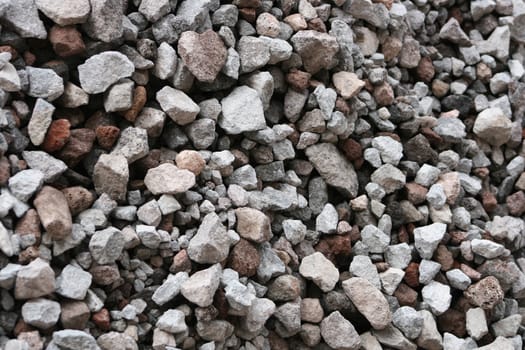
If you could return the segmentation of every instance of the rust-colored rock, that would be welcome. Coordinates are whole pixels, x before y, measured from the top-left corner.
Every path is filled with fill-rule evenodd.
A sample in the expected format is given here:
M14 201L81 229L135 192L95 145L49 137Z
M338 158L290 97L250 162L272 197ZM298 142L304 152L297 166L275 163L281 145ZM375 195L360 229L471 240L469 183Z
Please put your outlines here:
M69 57L77 55L84 53L86 49L81 33L77 30L75 26L68 26L62 27L55 25L49 30L49 39L56 54L61 57Z
M373 0L372 2L376 3L380 3L384 4L386 8L390 10L391 9L393 4L393 0Z
M94 131L90 129L84 128L79 129L75 129L71 131L71 135L69 141L61 151L60 150L59 156L63 161L71 167L76 166L91 150L96 136Z
M435 70L432 61L430 57L422 57L420 61L419 62L417 69L417 74L420 79L427 83L431 82L435 74Z
M404 282L409 286L413 288L417 288L419 285L419 264L414 262L413 262L409 264L405 270Z
M0 160L0 186L5 186L9 180L10 176L11 167L9 161L6 157L1 157Z
M190 273L192 268L191 261L188 256L186 249L182 249L173 257L173 261L171 267L170 266L169 270L171 273L175 274L179 272L185 272Z
M103 148L107 150L110 150L118 139L120 133L120 129L118 127L110 125L100 126L95 129L96 136L98 144Z
M120 273L117 264L110 264L108 265L98 265L92 266L89 271L91 274L93 279L93 283L98 284L102 286L106 286L111 284L116 281L120 278Z
M253 276L257 273L257 269L260 263L260 256L256 247L251 243L244 239L241 239L232 249L229 257L228 266L238 272L240 276L245 276L249 277Z
M34 209L29 209L21 219L17 223L15 229L15 233L20 236L33 235L36 239L36 243L39 244L41 236L40 224L40 220L37 211Z
M40 256L40 252L38 247L36 246L31 246L27 248L23 250L22 250L18 256L18 262L23 265L27 264L31 262Z
M447 248L445 245L440 244L437 248L434 254L434 260L439 263L441 264L441 270L443 271L447 271L453 268L454 263L454 259L452 254Z
M408 306L415 307L417 302L418 293L407 285L403 283L400 283L400 284L394 293L394 295L397 299L398 301L400 306Z
M443 333L446 332L451 333L460 338L464 338L466 334L466 318L465 313L459 311L454 309L449 309L444 313L437 318L437 322L439 330Z
M383 82L383 83L379 85L374 88L374 97L379 106L388 106L394 103L394 92L389 83Z
M426 201L426 194L428 193L428 189L425 187L421 185L414 182L410 182L405 185L405 189L407 194L407 198L412 204L417 205L422 203Z
M318 244L313 248L317 251L322 253L337 266L348 266L351 252L351 233L343 235L325 235L320 239Z
M52 122L49 128L43 143L42 147L45 151L50 153L55 152L61 150L68 141L71 133L70 131L71 123L66 119L57 119Z
M482 204L485 210L489 213L493 212L496 208L498 204L497 201L496 197L492 192L488 191L483 191L481 196L482 200Z
M192 150L183 150L175 157L177 167L181 169L186 169L194 173L197 177L204 169L206 163L202 156L201 156L199 152Z
M255 8L241 8L240 7L239 12L240 17L250 23L254 24L256 21L256 17L257 17Z
M343 152L343 153L350 161L354 161L359 159L363 157L363 151L362 147L360 143L350 138L349 138L341 142L340 143L340 147Z
M294 90L301 91L308 88L309 86L311 75L310 73L299 70L294 68L294 69L289 70L291 71L286 75L286 81Z
M145 87L140 85L136 87L134 91L132 104L130 109L123 113L123 117L130 122L134 122L139 114L143 108L147 100L147 93Z
M98 312L93 314L91 318L92 321L100 330L105 331L109 331L111 327L110 326L110 315L108 310L104 308Z
M310 30L314 30L319 32L326 33L327 31L325 24L319 17L313 19L308 22L308 29Z
M73 187L69 187L62 190L63 194L64 194L68 204L70 210L72 215L74 216L87 209L90 208L95 199L94 195L88 190L80 186L75 186Z

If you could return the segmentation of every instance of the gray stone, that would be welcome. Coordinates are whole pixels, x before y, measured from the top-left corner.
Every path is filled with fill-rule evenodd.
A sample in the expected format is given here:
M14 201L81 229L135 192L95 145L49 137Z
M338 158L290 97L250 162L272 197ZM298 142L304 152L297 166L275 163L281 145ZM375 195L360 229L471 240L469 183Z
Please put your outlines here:
M180 125L186 125L194 121L200 110L199 106L187 95L182 91L166 86L156 93L156 99L165 113L175 122Z
M389 245L390 241L390 236L385 233L375 226L373 225L366 225L361 231L361 235L362 243L366 245L371 253L383 253Z
M293 47L287 41L277 38L273 38L262 36L258 38L260 38L268 44L270 53L270 58L268 64L272 65L284 61L288 60L291 56L293 51Z
M89 244L89 249L94 260L99 264L109 264L115 262L121 254L124 247L124 237L120 230L110 226L109 228L95 232L91 238Z
M84 299L89 288L91 286L92 278L91 274L79 268L72 265L67 265L62 271L56 280L56 284L57 288L56 292L62 296L71 299L78 300L82 300Z
M377 269L368 256L360 255L356 255L352 260L349 270L353 277L359 277L363 278L367 280L378 289L382 288L381 287L381 283Z
M428 192L427 191L426 199L428 202L433 208L440 209L445 205L447 198L442 185L440 184L433 184L430 188Z
M243 314L247 313L251 305L256 298L255 294L248 287L236 280L233 280L228 283L225 288L225 296L228 303L233 310L238 313Z
M89 104L89 96L86 92L76 85L70 82L67 82L64 88L64 92L58 101L63 107L70 108L76 108L85 105Z
M36 298L50 294L54 292L56 287L55 282L55 275L48 262L39 258L37 258L27 265L19 269L16 278L14 295L16 299L29 299Z
M104 92L113 84L121 79L130 77L133 73L135 69L134 65L126 56L119 52L115 51L107 51L90 57L82 64L78 66L79 78L82 89L90 94L96 94Z
M431 282L435 276L440 270L442 265L438 263L431 260L428 260L424 259L420 262L419 269L419 283L423 284L427 284Z
M59 349L72 349L95 350L100 350L94 337L87 333L79 330L67 329L65 330L55 331L52 336L53 342Z
M493 259L498 257L505 253L506 251L505 247L502 245L489 240L483 239L473 239L471 242L471 246L472 252L481 256L487 259Z
M214 295L220 283L220 279L222 272L221 264L215 264L208 268L197 272L190 276L191 277L182 284L181 293L187 300L201 307L206 307L212 304Z
M410 339L416 339L420 335L423 325L424 320L422 315L417 311L413 308L408 306L403 306L394 312L393 317L393 323L397 328L401 330L406 337Z
M495 107L486 109L477 115L473 128L473 132L481 139L494 146L499 146L505 143L510 139L512 126L512 122L504 113L501 109Z
M35 3L39 10L56 23L61 26L74 25L72 24L84 23L88 18L91 8L89 0L68 0L64 1L60 0L36 0Z
M148 138L146 130L138 127L128 127L122 131L116 145L110 154L116 156L123 156L127 159L128 163L132 163L137 160L144 157L149 153Z
M271 278L284 273L286 268L285 265L274 250L271 247L269 243L265 242L265 243L259 245L258 249L260 257L260 263L257 269L257 275L260 282L268 282Z
M40 329L47 329L55 325L58 321L61 310L60 305L58 302L42 298L38 298L26 302L21 309L22 317L25 323L36 327Z
M221 222L220 217L215 213L213 212L206 215L202 221L196 234L190 241L187 251L189 258L194 261L203 264L214 264L222 261L228 257L230 246L234 243L231 237L228 235L227 230Z
M322 69L331 69L334 65L334 58L339 50L339 46L336 38L326 33L319 32L314 30L301 30L292 36L290 40L295 50L301 57L305 70L313 75Z
M26 169L28 170L23 170L17 173L13 176L9 178L8 186L12 194L21 201L26 202L40 189L44 182L44 173L39 170L33 169Z
M147 225L156 226L160 224L162 218L162 214L158 204L156 200L152 199L152 200L142 205L137 211L137 218L141 221Z
M317 252L303 258L299 267L299 273L304 277L313 281L319 288L325 292L332 291L339 279L339 272L332 262L325 257L321 252Z
M296 245L303 241L306 235L307 231L307 227L301 222L303 221L297 220L287 219L282 222L283 231L286 238L292 245ZM229 191L232 187L231 185Z
M177 57L175 49L171 45L166 42L162 42L157 49L157 57L153 71L153 74L163 81L174 75L177 67Z
M386 163L394 165L398 165L400 160L403 156L403 147L401 143L397 141L390 137L384 136L375 137L372 141L372 146L379 151L383 163Z
M28 134L32 143L36 146L41 145L44 141L45 136L50 125L52 121L52 116L56 108L51 104L40 98L38 98L36 102L30 119L28 125Z
M392 316L388 302L382 293L374 285L364 278L357 277L353 277L342 282L343 289L352 302L358 310L370 323L374 329L384 329L392 320Z
M104 96L104 109L108 112L112 112L125 111L131 108L132 104L133 96L133 92L134 82L128 79L122 79L122 80L111 86L106 92Z
M266 124L264 116L264 110L262 102L257 91L247 86L241 86L236 88L226 97L221 100L222 110L222 117L219 117L219 126L229 134L238 134L249 131L257 131L265 128Z
M157 288L152 296L152 299L157 305L161 306L165 304L177 296L180 292L182 284L189 278L188 272L179 272L175 275L171 274L169 275L159 288Z
M511 340L504 337L498 336L493 342L481 347L477 348L477 350L491 350L495 349L502 350L516 350L516 348Z
M260 38L249 36L242 36L237 44L237 50L240 60L240 73L249 73L265 66L270 61L270 47L267 41Z
M442 314L449 309L452 298L450 291L450 287L441 283L434 281L432 281L424 287L423 286L422 293L422 297L424 302L428 304L431 310L434 315L438 316Z
M42 151L24 151L22 154L23 158L26 162L29 167L41 171L44 175L44 182L52 182L56 180L63 173L67 170L67 166L64 162L60 160L55 158L47 153Z
M453 269L446 272L446 276L448 280L451 287L461 290L465 290L469 287L471 283L471 279L462 271L459 269Z
M488 54L493 56L502 61L506 61L509 55L509 50L511 35L509 27L510 26L504 25L495 28L489 37L485 40L473 41L474 44L481 55Z
M324 207L320 214L316 217L316 230L321 233L330 234L335 233L337 229L337 225L339 220L337 211L333 205L327 202Z
M426 187L429 187L437 181L441 172L439 168L427 164L423 164L419 169L416 175L415 181L416 183Z
M393 295L402 281L406 273L402 270L397 268L390 268L385 271L379 274L380 282L381 280L382 290L388 295Z
M439 33L439 37L461 46L470 46L471 44L470 40L461 27L458 21L452 16L442 27Z
M12 288L14 285L17 275L18 271L24 266L18 264L8 263L6 266L1 269L0 270L0 287L8 290ZM2 230L4 225L0 225L0 230Z
M417 346L406 338L405 337L402 332L392 325L390 325L385 328L381 330L374 330L373 333L379 342L386 347L390 348L408 350L416 350Z
M0 88L8 92L13 92L18 91L22 89L20 78L14 66L10 63L6 63L2 69L0 69Z
M27 94L32 97L39 98L43 98L49 101L52 101L60 97L64 91L64 85L62 77L61 77L51 69L39 68L28 66L26 70L29 87Z
M176 194L185 192L195 185L195 176L191 171L184 169L179 169L174 164L165 163L153 168L149 169L144 180L146 187L154 194Z
M105 193L115 200L123 200L126 198L128 179L129 181L129 172L127 159L122 155L102 154L95 165L93 175L93 180L96 192L99 194Z
M416 228L414 231L414 241L415 247L419 254L423 259L431 259L434 252L440 242L443 238L446 232L447 228L446 224L440 223L433 223L433 224Z
M87 34L92 38L96 40L100 40L106 43L116 41L122 37L124 30L123 18L124 16L124 8L120 0L99 0L95 1L90 1L91 5L91 11L88 20L82 27ZM111 69L116 68L116 66L111 66Z
M153 23L157 22L161 18L171 12L170 1L168 0L142 0L138 9L139 12L149 21Z
M516 335L521 324L522 319L522 315L518 314L514 314L507 317L496 322L491 325L491 329L493 333L496 337L511 337Z
M157 249L161 242L161 238L159 234L154 226L144 225L137 225L135 229L139 239L141 243L145 246L150 249Z
M228 182L231 184L235 184L241 187L246 190L252 190L257 189L257 178L255 169L249 164L248 164L234 170L234 172L228 178Z
M333 144L325 143L309 146L305 152L309 160L314 166L326 183L341 191L344 196L352 198L356 196L358 188L357 176L352 165L338 150Z
M333 349L341 349L356 350L360 348L361 340L352 323L342 316L339 311L334 311L321 321L321 334L325 342Z
M43 23L40 19L38 13L38 9L33 0L21 0L19 1L5 1L2 5L1 17L3 22L13 29L23 38L29 38L46 39L47 33Z
M405 269L411 261L411 254L412 250L407 243L399 243L401 244L392 245L388 246L385 251L385 259L388 264L392 267L401 269Z
M174 309L169 309L159 318L155 326L166 332L173 333L181 333L186 332L188 328L185 322L185 315L182 311Z
M387 194L395 191L401 189L405 185L406 181L406 175L397 168L390 164L385 164L373 172L371 176L371 181L383 187Z
M466 329L469 335L475 340L479 340L488 333L487 319L486 318L485 311L481 308L472 308L466 311Z
M357 18L365 21L381 29L386 29L390 21L389 11L384 4L380 3L374 3L369 0L353 0L349 5L347 9L348 13Z

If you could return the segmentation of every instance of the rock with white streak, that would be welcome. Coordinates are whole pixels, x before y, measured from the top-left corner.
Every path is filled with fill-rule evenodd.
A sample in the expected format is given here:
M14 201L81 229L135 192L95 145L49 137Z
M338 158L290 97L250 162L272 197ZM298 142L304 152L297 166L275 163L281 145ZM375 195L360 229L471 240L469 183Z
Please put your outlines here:
M41 145L44 141L45 136L50 125L52 121L52 116L56 108L51 104L40 98L38 98L35 104L31 118L28 124L28 134L32 143L36 146Z

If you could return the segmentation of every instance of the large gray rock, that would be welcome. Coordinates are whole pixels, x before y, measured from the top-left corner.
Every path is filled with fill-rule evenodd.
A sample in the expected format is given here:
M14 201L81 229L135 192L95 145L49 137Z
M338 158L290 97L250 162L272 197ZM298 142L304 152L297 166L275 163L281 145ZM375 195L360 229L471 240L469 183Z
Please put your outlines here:
M490 144L495 146L499 146L505 143L510 139L512 127L512 121L504 113L500 108L495 107L486 109L477 115L473 128L473 132L480 138Z
M190 259L201 264L211 264L220 262L228 257L230 247L234 240L228 234L226 227L222 224L218 215L213 212L205 216L195 236L190 240L187 252Z
M358 187L358 182L356 173L352 165L339 151L333 144L325 143L309 146L305 152L309 160L313 165L327 184L332 186L339 190L346 197L352 198L357 195Z
M446 232L447 228L446 224L440 223L435 223L430 225L419 227L414 230L414 241L415 247L419 254L423 259L431 259L434 252L437 247L444 236Z
M121 131L119 139L117 143L111 153L113 155L119 155L123 156L127 159L128 163L132 163L141 158L145 157L149 153L149 149L148 140L147 130L139 127L129 127Z
M83 26L84 31L93 39L100 40L107 43L115 41L122 37L124 29L123 20L123 12L124 8L120 0L90 0L91 6L91 11L88 20Z
M27 76L29 84L29 89L26 93L31 97L48 99L48 101L52 101L60 97L64 91L64 86L63 79L51 69L37 68L28 66L26 69Z
M374 3L370 0L354 0L348 3L347 12L351 14L355 18L361 19L381 29L386 29L390 21L389 11L388 10L383 3Z
M11 27L23 38L29 38L46 39L47 33L43 23L38 14L38 9L33 0L21 0L17 1L3 0L0 4L0 8L2 8L1 15L0 17L4 23Z
M94 337L91 335L80 330L66 329L67 330L55 331L52 336L53 342L60 349L71 349L96 350L100 350Z
M41 151L24 151L22 155L28 166L33 169L40 170L44 175L44 182L51 182L55 181L58 177L68 169L67 165L61 160L57 159L45 152Z
M160 287L156 289L153 295L152 294L152 299L156 304L161 306L165 304L177 296L180 292L182 285L189 277L187 272L178 272L176 275L170 274Z
M218 122L220 127L228 134L239 134L244 132L261 130L266 127L263 105L261 100L257 91L247 86L241 86L236 88L226 97L221 100L222 110L222 116L220 116Z
M385 164L373 172L370 179L374 182L382 186L386 192L388 194L400 189L405 185L406 181L406 176L402 171L390 164Z
M113 84L120 80L120 79L130 77L134 71L135 68L133 64L126 56L119 52L115 51L107 51L90 57L82 64L78 66L79 78L82 89L89 94L96 94L104 92Z
M103 230L95 232L91 238L89 244L89 250L94 260L99 264L109 264L118 259L124 247L125 242L123 233L114 227L110 227Z
M334 311L321 322L321 334L325 342L333 349L341 349L356 350L360 349L361 340L353 325L341 315L339 311Z
M422 291L422 295L423 301L427 303L431 310L434 315L438 316L442 314L449 309L451 303L452 297L450 293L450 287L441 283L434 281L432 281L424 287L423 287Z
M82 300L84 299L89 288L91 286L92 278L91 274L85 271L78 267L71 265L67 265L62 271L58 277L56 281L57 288L56 292L61 295L67 298L77 300Z
M26 169L28 170L23 170L17 173L9 179L8 186L9 184L9 189L13 195L21 201L26 202L31 198L36 191L38 191L43 184L44 180L44 174L40 170L32 169Z
M187 331L187 326L185 322L185 315L182 311L174 309L170 309L165 312L158 320L155 326L164 331L171 333L181 333Z
M38 298L26 302L22 307L21 311L24 322L28 324L36 327L42 329L47 329L51 327L57 323L61 310L60 304L57 302L42 298Z
M35 0L35 3L39 10L56 23L61 26L74 25L72 24L84 23L88 18L91 8L89 0Z

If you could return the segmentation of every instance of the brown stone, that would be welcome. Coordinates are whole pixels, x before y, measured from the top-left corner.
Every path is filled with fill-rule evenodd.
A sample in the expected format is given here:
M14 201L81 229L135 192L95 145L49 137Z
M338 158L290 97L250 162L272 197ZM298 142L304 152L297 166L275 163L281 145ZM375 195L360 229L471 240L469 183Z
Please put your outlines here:
M63 189L62 191L67 201L70 210L72 215L74 216L87 209L90 208L95 199L94 195L88 190L80 186L76 186Z
M518 217L522 215L525 211L525 194L523 191L519 191L507 197L506 201L508 209L510 214Z
M257 17L255 8L241 8L240 7L239 12L240 17L250 23L254 24L256 21L256 17Z
M18 256L18 262L21 264L27 264L34 260L40 256L40 252L38 247L36 246L31 246L21 251Z
M9 180L10 176L11 167L9 161L6 157L1 157L0 160L0 186L5 186Z
M443 271L447 271L453 268L454 263L454 259L452 254L447 248L445 245L440 244L437 248L434 254L434 260L439 263L441 264L441 270Z
M68 141L70 136L70 122L66 119L59 119L53 121L50 126L48 130L45 138L42 147L45 151L50 153L55 152L61 150Z
M393 0L374 0L371 2L377 3L381 3L385 5L385 7L389 10L391 9L393 4Z
M41 235L40 224L40 220L37 211L34 209L29 209L21 219L17 223L15 229L15 233L20 236L33 235L36 239L37 245L40 241Z
M85 302L81 301L70 301L62 303L61 308L61 312L60 316L61 322L63 327L69 329L84 329L90 317L90 311L88 307Z
M441 98L445 96L448 92L449 88L449 84L439 79L435 79L432 83L432 91L435 96L439 98Z
M19 56L19 55L16 49L9 45L1 45L0 48L0 53L6 52L10 53L12 57L11 60L14 60L18 58Z
M344 99L349 99L356 96L361 90L365 86L365 82L358 77L355 73L342 71L335 73L332 77L332 81L336 90L340 96Z
M460 268L471 280L475 282L480 280L481 276L481 274L477 271L471 267L465 264L460 264Z
M183 150L175 157L177 167L181 169L186 169L194 173L197 177L204 169L206 163L199 152L192 150Z
M446 332L451 333L458 337L463 338L466 334L466 318L465 313L459 311L454 309L449 309L444 313L437 318L438 329L442 333Z
M354 161L359 159L363 157L363 151L362 147L360 143L350 138L340 142L340 147L343 152L343 153L350 161Z
M71 167L76 166L91 150L93 146L93 143L96 137L95 132L90 129L84 128L79 129L75 129L71 131L71 135L69 141L61 151L60 150L59 156L63 161Z
M130 122L134 122L139 114L142 110L147 100L147 92L144 86L138 85L134 91L132 105L130 109L123 113L123 117Z
M479 80L487 84L492 77L492 72L490 67L484 63L483 62L479 62L476 66L476 75Z
M276 301L290 301L295 299L300 296L301 290L301 284L298 278L294 276L290 275L281 275L275 279L269 284L268 289L266 296L270 299Z
M409 286L413 288L415 288L419 287L419 264L414 262L411 262L407 267L405 270L404 282Z
M227 50L222 40L218 34L212 30L207 30L200 34L190 31L183 32L178 41L178 53L186 66L195 77L200 81L210 83L214 81L224 65L227 57Z
M493 212L497 207L498 203L496 197L492 192L488 191L483 191L481 195L482 200L482 204L485 210L489 213Z
M99 311L93 314L91 318L92 321L100 330L105 331L109 331L111 327L110 324L110 315L108 310L104 308Z
M16 299L31 299L36 298L50 294L55 291L55 274L52 268L50 267L48 262L38 258L30 263L30 264L21 268L18 273L16 278L14 294Z
M81 33L77 30L75 26L68 26L62 27L55 25L49 30L49 39L56 54L61 57L69 57L77 55L84 53L86 49Z
M301 300L301 320L306 322L317 323L321 322L323 318L324 314L323 309L320 302L318 298L305 298Z
M407 306L416 307L418 293L407 285L403 283L400 283L394 294L398 301L400 306Z
M118 127L110 125L100 126L95 129L96 136L98 144L103 148L107 150L110 150L118 139L120 133L120 129Z
M393 59L398 56L400 52L402 47L402 41L392 36L388 36L382 44L382 52L384 56L386 62L387 62Z
M435 71L432 60L430 57L422 57L422 58L419 62L417 69L417 74L419 78L423 81L427 83L431 82L435 74Z
M405 189L407 194L407 198L412 204L417 205L422 203L426 201L426 194L428 193L428 189L425 187L421 185L414 182L410 182L405 185Z
M116 281L120 278L120 275L118 267L116 264L110 264L106 265L96 265L92 267L89 271L91 274L93 279L93 283L105 286L109 285Z
M286 81L293 89L298 91L302 91L308 88L310 83L311 74L307 72L299 70L294 68L294 69L289 70L291 71L286 75Z
M464 293L464 295L472 305L479 306L485 310L489 310L502 301L504 296L504 293L501 287L497 278L493 276L489 276L468 287L468 288Z
M191 261L188 256L186 249L182 249L173 257L173 261L171 266L169 270L170 272L175 274L179 272L186 272L190 273L192 268Z
M340 265L345 266L349 265L349 263L351 252L351 233L348 233L344 235L323 235L314 249L322 253L331 261L338 266Z
M33 203L38 213L41 222L47 232L53 239L58 240L64 239L72 233L72 219L67 200L62 192L50 186L44 186L34 199Z
M394 103L394 92L389 83L383 82L383 83L379 85L374 88L374 97L379 106L388 106Z
M253 276L257 273L257 269L260 263L260 256L256 247L251 243L244 239L241 239L231 250L229 257L228 266L238 272L240 276L245 276L249 277Z
M321 19L318 17L313 19L308 22L308 29L310 30L314 30L319 32L326 33L327 31L325 24L322 19Z

